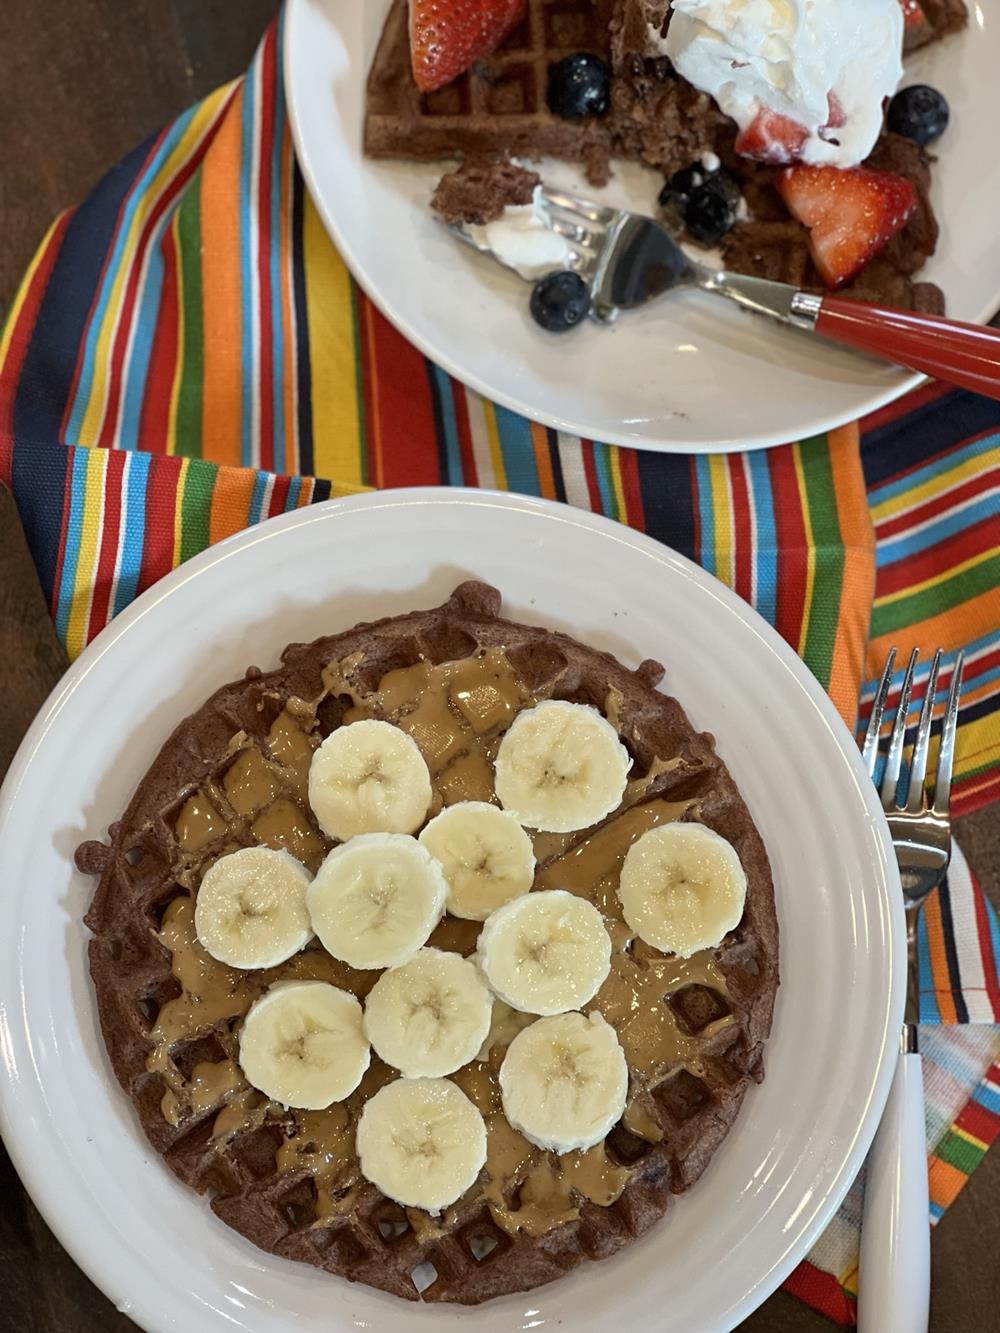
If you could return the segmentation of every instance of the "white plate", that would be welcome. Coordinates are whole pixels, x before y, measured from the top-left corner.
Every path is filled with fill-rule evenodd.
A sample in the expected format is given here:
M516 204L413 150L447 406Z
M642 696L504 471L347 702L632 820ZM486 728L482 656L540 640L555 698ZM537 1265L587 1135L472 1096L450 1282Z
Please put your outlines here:
M506 407L577 436L650 449L690 452L750 449L807 437L870 412L921 381L916 377L747 315L703 294L683 293L623 317L614 330L588 325L560 338L544 334L529 319L527 285L491 260L464 247L434 221L427 204L443 166L368 161L361 156L365 80L389 0L288 0L285 81L299 162L325 225L360 284L391 321L423 352L463 382ZM991 139L996 71L1000 64L1000 13L970 0L970 30L933 47L908 66L907 82L930 81L948 95L953 121L941 143L933 180L933 203L942 227L938 252L922 276L942 286L954 318L984 321L1000 304L1000 258L992 202L1000 197L1000 159ZM571 166L551 163L545 179L648 213L660 178L625 163L610 186L596 193Z
M887 1093L903 1004L904 932L900 891L882 814L849 735L802 662L748 606L701 570L652 540L603 519L549 503L480 491L393 491L333 502L275 519L206 551L158 583L104 631L72 668L29 733L0 796L0 1061L0 1124L16 1165L45 1217L78 1262L133 1319L155 1333L288 1333L304 1327L404 1331L556 1329L593 1333L636 1326L655 1309L657 1333L713 1333L737 1323L788 1274L831 1214L859 1167ZM82 919L94 885L72 869L72 852L81 839L103 836L178 719L252 663L268 668L284 646L385 614L436 604L473 573L502 588L508 614L570 631L632 665L650 655L668 664L667 680L699 727L712 729L764 835L774 869L781 930L781 984L763 1084L749 1093L739 1119L698 1186L677 1201L650 1234L607 1263L588 1265L552 1286L474 1309L418 1307L259 1251L223 1225L150 1149L106 1059L87 970Z

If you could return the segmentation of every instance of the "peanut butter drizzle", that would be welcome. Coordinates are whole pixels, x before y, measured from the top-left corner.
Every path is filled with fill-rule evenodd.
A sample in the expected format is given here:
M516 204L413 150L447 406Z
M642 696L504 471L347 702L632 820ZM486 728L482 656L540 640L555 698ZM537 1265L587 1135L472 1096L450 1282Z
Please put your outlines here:
M256 746L251 746L241 752L223 777L223 788L230 803L237 813L244 816L250 815L271 802L281 790L281 779Z
M534 1237L579 1216L579 1200L584 1199L606 1207L619 1197L628 1182L631 1172L608 1161L603 1142L584 1152L572 1152L557 1157L534 1146L510 1125L503 1114L497 1074L507 1045L494 1048L489 1061L477 1060L459 1070L451 1077L483 1114L487 1130L486 1182L479 1191L486 1200L497 1223L512 1235L520 1231ZM519 1015L531 1022L534 1016Z
M646 1087L671 1070L697 1060L702 1037L684 1033L665 997L695 982L725 993L725 981L714 962L712 951L706 950L687 960L661 954L633 940L622 915L617 890L622 865L629 848L644 832L682 817L692 803L656 799L630 808L567 853L550 863L536 879L535 888L566 889L589 899L603 913L613 944L611 972L591 1004L614 1026L634 1077ZM716 1021L719 1026L731 1020L728 1016Z
M634 1100L627 1105L622 1117L622 1124L626 1130L637 1137L654 1144L661 1142L664 1136L661 1128L655 1120L645 1109L640 1102Z
M280 850L285 850L315 873L324 857L326 850L326 845L315 831L300 806L286 797L280 797L264 810L251 825L251 832L259 843Z
M536 1020L536 1015L524 1013L513 1009L502 1000L494 997L490 1028L476 1059L482 1061L487 1060L494 1048L501 1048L505 1050L517 1034Z
M446 915L430 935L427 942L428 947L451 951L467 956L475 950L482 926L480 922L471 921Z
M491 649L468 658L436 665L424 661L388 672L373 692L360 691L351 678L359 663L357 655L329 665L322 677L327 693L351 698L354 706L344 716L345 723L373 716L390 720L411 735L425 757L439 804L448 805L462 800L493 800L493 761L500 737L518 711L532 701L513 671L502 649Z
M175 824L175 835L182 850L190 852L196 852L226 831L227 826L225 820L203 791L198 791L188 798L182 807Z
M241 972L213 959L198 942L194 924L194 899L182 894L166 908L158 938L171 955L171 970L181 987L181 994L163 1004L149 1036L154 1047L147 1059L147 1069L161 1074L167 1086L162 1105L165 1118L174 1126L189 1115L209 1109L218 1102L211 1095L227 1083L233 1084L218 1095L220 1100L247 1088L231 1061L198 1063L187 1082L172 1057L179 1044L219 1031L224 1033L228 1024L244 1016L254 1001L275 982L286 980L324 980L363 997L375 982L376 974L356 971L319 948L309 948L277 967L261 971ZM215 1127L216 1134L233 1131L229 1121Z
M247 1084L234 1060L198 1063L186 1083L171 1056L178 1044L234 1024L273 982L290 979L326 980L364 997L378 974L356 972L315 947L266 972L238 973L210 958L194 936L194 898L182 895L169 905L160 933L183 993L163 1006L154 1026L148 1067L165 1077L164 1114L172 1124L220 1105L212 1127L217 1144L268 1121L282 1124L284 1137L275 1157L279 1171L312 1176L316 1187L316 1222L351 1212L362 1178L354 1144L356 1121L364 1102L398 1074L376 1058L353 1096L322 1111L283 1110ZM536 856L549 863L536 880L535 888L565 888L591 899L603 913L613 944L612 972L593 1003L616 1027L634 1074L645 1082L694 1057L699 1045L680 1031L664 996L696 980L724 992L724 982L708 953L687 961L665 957L634 941L617 904L617 882L625 853L641 833L684 814L691 802L643 801L652 779L679 761L657 761L645 777L629 782L620 813L602 829L573 846L580 835L535 834ZM390 719L414 737L429 765L436 794L434 808L461 800L494 800L493 762L500 737L520 709L533 702L499 649L466 659L437 665L424 662L387 673L374 691L359 690L351 679L363 655L332 663L323 674L324 693L352 699L344 722L372 716ZM502 1110L497 1073L510 1041L535 1018L495 1001L491 1029L477 1059L451 1076L482 1112L487 1128L487 1160L482 1181L472 1190L486 1200L496 1223L510 1233L537 1236L579 1217L582 1200L607 1206L620 1196L631 1175L608 1159L603 1142L590 1150L556 1157L533 1146L507 1122ZM240 732L230 745L236 758L223 778L219 803L247 821L258 842L285 848L315 870L326 849L306 814L309 764L319 737L315 729L316 704L290 698L260 748ZM187 800L174 829L183 851L196 852L226 831L229 821L202 790ZM482 925L446 916L428 941L429 945L471 954ZM656 1143L663 1133L638 1102L631 1102L622 1120L629 1131ZM453 1207L440 1220L412 1207L406 1213L418 1240L437 1235L457 1216ZM608 711L616 717L622 700L609 696Z
M275 1156L278 1170L311 1176L316 1186L316 1223L330 1217L346 1214L352 1208L358 1187L363 1181L355 1147L355 1124L362 1105L381 1088L398 1077L397 1072L375 1057L357 1089L346 1101L318 1111L294 1111L294 1122L285 1127L285 1137Z

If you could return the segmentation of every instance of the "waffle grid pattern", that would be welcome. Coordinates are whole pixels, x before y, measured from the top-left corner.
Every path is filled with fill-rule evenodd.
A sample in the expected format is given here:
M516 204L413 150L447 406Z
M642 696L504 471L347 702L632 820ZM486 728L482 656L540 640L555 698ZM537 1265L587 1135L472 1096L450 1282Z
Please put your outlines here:
M104 1036L116 1074L135 1105L148 1137L176 1175L210 1197L217 1215L261 1247L406 1297L472 1303L549 1282L585 1260L605 1258L648 1229L665 1211L670 1195L693 1184L726 1134L749 1084L763 1077L762 1054L777 984L777 932L768 859L747 810L708 738L694 733L677 703L654 690L663 670L651 662L630 673L611 658L551 632L499 621L499 595L482 584L463 585L442 608L357 628L335 638L286 649L280 669L226 686L177 729L145 777L122 820L110 829L111 844L85 843L77 857L82 869L102 876L86 922L92 928L91 964ZM530 694L604 705L612 688L622 696L619 727L640 774L659 756L680 756L680 764L652 778L643 799L698 799L701 819L735 842L748 873L750 888L743 923L717 950L716 963L727 982L725 997L707 986L690 986L667 997L680 1030L699 1042L697 1074L681 1066L634 1098L664 1134L654 1145L618 1124L604 1143L610 1161L632 1172L621 1196L607 1208L580 1200L579 1217L536 1238L499 1227L477 1187L445 1214L442 1229L426 1228L364 1181L345 1194L343 1212L318 1216L316 1182L309 1169L279 1171L275 1155L300 1129L296 1116L239 1087L198 1110L182 1095L182 1113L173 1127L160 1110L167 1084L146 1067L159 1010L181 992L159 937L164 908L196 885L209 862L225 851L254 842L250 820L226 805L225 773L235 761L231 738L266 751L268 730L289 699L320 699L324 666L358 652L364 655L351 682L370 692L389 670L423 661L450 662L500 645ZM240 1019L253 994L221 1018L212 1018L169 1052L174 1075L189 1090L197 1068L236 1059ZM179 847L174 830L180 810L193 792L208 793L232 824L191 854ZM339 725L350 700L327 695L316 710L320 735ZM213 1140L216 1116L236 1097L245 1109L231 1138ZM247 975L259 994L283 970ZM349 978L363 992L376 978L356 973ZM519 1180L513 1179L505 1202L516 1208ZM344 1104L351 1119L361 1112L357 1098Z

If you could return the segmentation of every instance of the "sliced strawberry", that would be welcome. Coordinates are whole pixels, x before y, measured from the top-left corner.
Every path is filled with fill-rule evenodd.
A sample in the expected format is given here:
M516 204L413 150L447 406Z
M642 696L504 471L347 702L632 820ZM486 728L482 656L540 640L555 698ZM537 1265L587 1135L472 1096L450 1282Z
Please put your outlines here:
M787 169L777 180L777 187L788 209L810 232L810 252L825 284L832 289L842 286L875 257L906 224L916 206L916 192L911 182L901 177L864 168L841 169L825 166L798 165Z
M740 132L735 143L735 150L738 154L773 165L784 165L797 161L808 138L808 131L796 121L765 108L761 108L749 126Z
M495 51L526 13L528 0L411 0L409 13L412 70L418 88L423 92L431 92L450 83L477 61Z
M924 12L918 0L898 0L903 12L905 29L911 29L923 27L927 22Z
M904 51L910 51L924 44L933 37L933 31L922 6L918 0L898 0L904 15L904 36L903 41Z

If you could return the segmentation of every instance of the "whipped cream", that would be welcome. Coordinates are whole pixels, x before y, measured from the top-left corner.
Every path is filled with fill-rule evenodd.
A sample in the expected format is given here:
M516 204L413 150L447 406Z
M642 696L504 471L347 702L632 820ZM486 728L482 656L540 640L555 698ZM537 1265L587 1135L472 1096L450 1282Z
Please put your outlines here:
M495 257L527 279L533 280L549 272L569 268L573 250L567 240L546 226L539 198L540 186L535 186L530 205L508 205L500 218L485 224L466 224L463 230L480 250L491 252Z
M806 129L808 137L796 156L805 162L850 167L864 160L874 146L882 125L882 100L895 92L902 75L903 14L898 0L672 0L673 15L664 47L680 76L714 98L721 110L745 131L762 109L787 117ZM842 109L844 124L836 128L829 127L831 93Z

